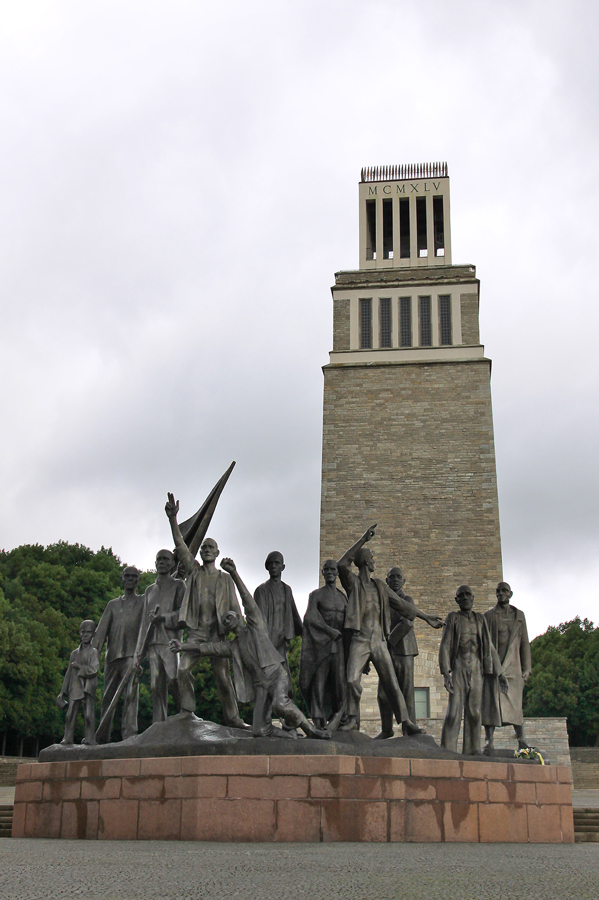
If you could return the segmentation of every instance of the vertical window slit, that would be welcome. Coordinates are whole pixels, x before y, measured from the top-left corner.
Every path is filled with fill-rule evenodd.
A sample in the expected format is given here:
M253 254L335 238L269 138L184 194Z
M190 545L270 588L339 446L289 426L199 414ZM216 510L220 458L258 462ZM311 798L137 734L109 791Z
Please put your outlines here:
M432 346L431 314L431 296L423 296L419 298L420 316L420 346Z
M392 199L383 199L382 203L383 225L383 259L393 259L393 211L392 207L393 203Z
M452 344L451 302L451 295L441 295L439 298L439 313L440 335L440 344L446 346Z
M410 203L409 199L400 199L399 204L400 241L400 258L410 258L410 214L409 207Z
M444 257L445 253L444 236L444 221L443 196L433 197L433 219L434 241L434 251L436 257Z
M371 299L360 299L360 345L361 349L370 349L372 346L372 303Z
M411 297L400 297L400 347L412 347L412 326L411 303Z
M417 241L417 250L419 258L423 258L428 256L427 241L427 220L426 197L416 197Z
M390 348L392 344L391 317L391 298L380 298L380 312L379 316L380 322L380 348Z
M371 260L376 260L376 200L366 200L366 259Z

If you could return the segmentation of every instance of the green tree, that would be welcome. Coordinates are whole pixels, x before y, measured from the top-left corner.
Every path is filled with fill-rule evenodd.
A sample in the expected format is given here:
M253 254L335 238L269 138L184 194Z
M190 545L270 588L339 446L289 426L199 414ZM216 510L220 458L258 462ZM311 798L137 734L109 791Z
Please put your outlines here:
M123 564L111 549L101 548L97 553L82 545L61 541L45 547L38 544L20 546L11 551L0 551L0 734L40 739L41 746L60 739L64 726L64 717L55 704L67 667L70 653L78 644L78 628L83 618L91 618L98 622L107 603L122 592L121 575ZM207 658L200 661L196 671L196 715L216 723L222 721L222 712L210 662ZM144 730L152 723L152 704L147 659L140 682L139 729ZM307 713L298 685L301 638L296 638L290 644L289 657L296 703ZM138 592L142 593L155 578L154 571L141 572ZM103 685L102 666L96 705L96 722L100 716L100 701ZM245 721L251 722L251 705L241 705L240 712ZM116 709L113 739L119 739L120 708ZM83 722L80 716L76 731L76 741L83 737ZM176 712L172 697L168 699L170 713Z
M524 712L526 716L566 716L569 738L572 746L599 745L599 627L595 627L590 620L577 618L550 628L531 642L532 673L526 684L524 694Z
M70 652L78 643L78 628L83 618L91 618L98 621L108 601L121 593L122 562L110 549L102 548L96 553L83 545L61 542L45 547L38 545L23 545L11 551L0 551L0 704L0 733L51 740L59 739L64 725L64 716L54 705L68 664ZM142 573L143 583L153 580L153 573Z

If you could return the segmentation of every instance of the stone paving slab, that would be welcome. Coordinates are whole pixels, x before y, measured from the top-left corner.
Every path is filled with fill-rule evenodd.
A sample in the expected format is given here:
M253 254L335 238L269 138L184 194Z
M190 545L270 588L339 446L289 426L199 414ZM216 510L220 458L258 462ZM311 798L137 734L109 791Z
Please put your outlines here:
M61 900L75 898L86 900L288 900L296 895L328 900L559 900L596 900L599 896L599 845L562 845L336 844L328 845L204 844L181 842L121 842L65 841L15 839L0 842L0 900Z

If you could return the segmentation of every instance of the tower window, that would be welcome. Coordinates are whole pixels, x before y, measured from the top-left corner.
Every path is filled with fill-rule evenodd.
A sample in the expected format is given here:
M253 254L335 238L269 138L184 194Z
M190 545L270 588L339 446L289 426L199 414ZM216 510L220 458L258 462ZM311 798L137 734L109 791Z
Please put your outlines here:
M391 298L380 298L380 348L390 348L392 345L391 320Z
M430 689L426 687L414 687L414 699L416 719L423 719L430 718Z
M366 200L366 259L371 260L376 260L376 200Z
M450 295L442 295L438 297L439 303L440 345L452 345L451 311L451 299Z
M436 258L445 256L444 235L444 223L443 200L443 196L433 197L433 219L434 241L434 250Z
M360 299L360 345L361 349L370 349L372 346L372 301L369 297L368 299Z
M419 298L420 326L420 346L432 346L431 314L431 296L423 296Z
M410 217L409 206L410 202L408 198L399 200L399 213L400 235L400 258L410 258Z
M417 249L419 258L428 257L427 240L427 220L426 197L416 197L416 213L417 235Z
M412 327L411 304L411 297L400 297L400 347L412 347Z
M393 220L392 199L383 199L382 203L383 225L383 259L393 259Z

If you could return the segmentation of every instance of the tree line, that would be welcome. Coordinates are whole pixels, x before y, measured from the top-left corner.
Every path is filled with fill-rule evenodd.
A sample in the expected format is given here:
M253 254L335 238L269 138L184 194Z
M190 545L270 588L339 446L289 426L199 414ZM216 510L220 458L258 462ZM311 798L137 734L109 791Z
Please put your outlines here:
M64 729L64 714L54 705L68 665L70 653L79 643L78 630L82 619L90 618L98 622L108 601L122 593L121 574L124 563L111 549L102 548L95 552L84 546L61 541L45 547L38 544L20 546L10 551L0 551L0 755L35 755L39 749L61 739ZM220 706L209 659L200 661L196 678L197 716L218 722ZM139 727L141 732L152 723L152 704L147 664L140 682ZM138 590L141 594L156 577L154 571L142 571ZM103 683L101 669L96 705L96 722L99 718ZM83 723L80 716L76 730L76 741L83 736ZM115 727L112 739L120 738ZM120 712L117 708L116 723L120 722Z
M84 617L98 621L108 601L122 593L121 576L123 562L109 547L94 551L82 545L59 542L46 546L25 544L10 551L0 551L0 754L34 755L38 749L62 738L64 717L55 704L72 649L78 645L78 628ZM567 716L570 741L574 745L597 745L599 733L599 627L578 618L551 628L531 642L533 670L524 692L524 711L526 716ZM219 721L219 702L208 658L200 662L196 678L197 716L214 721ZM139 731L151 725L152 706L147 665L140 683ZM289 653L296 698L304 706L297 684L301 638L296 638ZM141 573L139 593L156 579L153 570ZM97 703L98 722L102 683L100 679ZM240 709L247 721L250 710Z
M532 664L532 673L525 686L523 701L524 716L566 716L569 739L572 746L599 746L599 628L586 618L576 617L572 620L550 628L531 642Z

